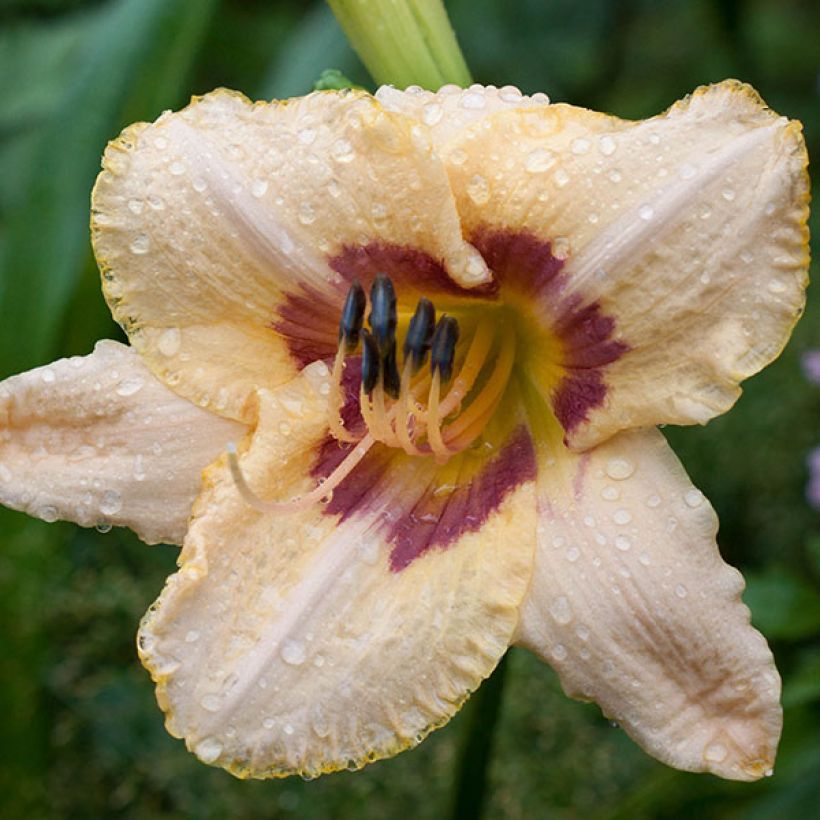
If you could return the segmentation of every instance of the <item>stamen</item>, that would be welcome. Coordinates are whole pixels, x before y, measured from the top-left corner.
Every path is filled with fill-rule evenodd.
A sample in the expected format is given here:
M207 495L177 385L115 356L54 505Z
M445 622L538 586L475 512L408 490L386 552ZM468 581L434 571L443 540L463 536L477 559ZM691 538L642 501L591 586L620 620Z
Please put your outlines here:
M340 343L334 362L330 385L331 389L328 405L328 421L331 433L337 440L350 442L358 440L358 437L346 430L340 415L344 400L341 383L346 350L344 343Z
M362 347L361 374L361 386L364 393L370 395L379 381L380 371L380 358L377 343L370 332L365 329L361 331Z
M373 391L373 419L376 426L373 434L389 446L397 446L397 441L392 424L392 420L395 415L395 407L388 417L385 402L385 392L382 384L380 382Z
M355 351L358 345L359 337L362 328L366 303L365 293L358 281L354 281L349 290L343 307L339 329L339 345L344 346L345 352L348 356Z
M403 349L404 360L411 364L411 375L415 375L422 367L430 348L436 323L435 318L435 309L431 301L421 297L410 321Z
M455 349L459 336L459 327L455 317L443 316L436 325L431 345L431 369L433 373L440 372L442 381L447 381L451 378L455 353Z
M411 402L415 405L413 393L410 383L414 362L405 355L406 359L401 382L400 397L397 404L396 433L400 444L407 454L414 455L421 455L422 451L416 446L410 433L410 425L412 418L418 424L418 417L413 409L411 413Z
M350 452L332 473L314 489L302 496L298 496L287 501L274 501L261 499L249 486L240 467L236 447L233 442L229 442L226 447L229 466L233 480L240 495L247 504L264 513L285 514L307 509L328 498L339 484L345 479L364 457L375 442L372 436L366 435Z
M373 281L370 292L371 310L368 318L372 333L382 354L388 350L390 343L394 342L397 322L396 299L394 288L390 279L382 274L378 274Z
M485 385L466 410L443 431L447 448L457 450L465 449L479 435L494 412L504 392L511 373L515 357L516 339L514 330L509 326L505 328L498 357L493 370Z
M436 458L437 462L442 463L446 462L455 451L449 449L442 439L441 428L441 419L439 402L441 379L441 371L437 369L433 375L428 401L427 437L429 445Z
M393 399L397 399L400 391L400 379L397 367L396 356L396 346L395 339L393 339L384 354L382 360L382 384L385 392Z

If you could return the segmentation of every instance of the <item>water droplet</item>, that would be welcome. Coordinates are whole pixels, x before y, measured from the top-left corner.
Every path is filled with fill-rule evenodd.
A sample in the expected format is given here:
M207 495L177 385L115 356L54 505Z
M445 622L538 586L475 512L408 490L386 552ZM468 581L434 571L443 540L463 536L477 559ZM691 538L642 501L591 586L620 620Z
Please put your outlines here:
M699 278L700 282L704 285L708 285L711 281L711 277L709 273L703 272Z
M601 496L606 500L612 501L617 500L620 496L620 490L616 487L612 485L606 485L601 491Z
M221 709L222 703L221 698L216 695L206 695L201 699L200 704L203 709L210 712L217 712Z
M169 170L172 175L179 176L185 173L185 165L180 161L173 161L169 167Z
M56 375L52 369L48 368L44 368L41 372L41 378L44 383L53 383L56 379Z
M552 656L555 660L560 661L565 660L568 654L566 648L560 643L553 646L552 651Z
M467 156L466 152L461 149L457 148L450 152L448 157L450 164L457 166L463 165L467 161Z
M282 435L286 436L290 434L292 429L290 424L284 421L279 424L279 430Z
M552 254L556 259L563 260L567 259L570 254L570 242L568 238L559 236L552 240L551 249Z
M188 643L192 643L197 642L200 636L200 632L196 630L189 630L185 636L185 641Z
M442 106L437 103L430 103L424 106L422 118L424 123L428 126L434 126L442 119L444 111Z
M620 508L615 512L613 516L613 520L616 524L621 525L626 525L632 520L632 516L630 512L624 508Z
M10 469L6 465L0 464L0 479L4 482L8 482L13 479L13 475Z
M38 515L39 518L48 523L52 523L58 520L59 516L57 508L51 505L47 505L40 508Z
M275 725L275 720L267 716L262 723L264 729L268 730L272 729Z
M312 205L307 202L302 202L299 208L298 217L300 222L304 225L310 225L315 221L316 217L315 211Z
M498 95L501 101L509 103L520 103L523 95L521 91L516 86L508 85L500 88Z
M259 198L264 196L268 189L268 182L263 179L255 179L251 185L251 192L254 197Z
M223 747L220 741L214 738L206 738L198 743L194 748L194 753L204 762L209 764L215 762L222 753Z
M566 554L567 559L571 562L575 562L580 556L580 551L577 547L573 546L567 549Z
M525 161L525 168L527 172L535 174L544 172L548 170L555 164L556 160L554 153L546 149L537 149L528 154Z
M192 181L192 186L197 193L203 193L207 188L207 184L205 180L201 177L197 177Z
M113 527L109 522L101 521L95 524L95 529L99 532L103 534L107 533L111 531Z
M710 762L719 763L726 759L728 752L727 748L721 744L717 743L707 746L704 752L704 758Z
M138 376L131 376L123 380L117 387L116 392L119 395L125 397L133 395L139 391L144 385L144 379Z
M303 643L289 639L285 639L280 654L285 663L296 666L301 665L306 660L306 650Z
M641 564L647 567L651 562L649 554L645 551L641 551L638 559Z
M627 551L632 547L632 543L629 537L622 534L620 534L615 537L614 542L616 548L622 551Z
M138 454L134 456L133 467L133 476L136 481L144 481L147 476L144 467L144 458L142 454Z
M164 150L168 147L168 143L167 139L161 136L159 136L154 139L154 146L160 150Z
M735 198L735 194L734 190L727 188L722 191L722 195L725 200L729 202L733 201Z
M162 210L165 208L165 204L163 200L159 197L155 195L151 194L146 199L150 207L156 210Z
M176 355L180 349L181 343L181 334L179 328L168 328L160 336L157 343L157 348L162 355L169 357Z
M576 632L577 635L580 640L585 641L589 639L590 633L588 628L582 625L577 627Z
M295 728L290 724L285 724L283 728L284 733L287 735L291 735L295 732Z
M562 188L568 184L570 178L567 172L562 169L558 169L555 173L553 178L557 186Z
M786 284L782 281L778 279L771 279L768 283L767 288L770 293L776 294L784 292L787 288Z
M142 255L147 253L150 248L150 238L145 234L139 234L131 241L130 248L131 252L136 255Z
M680 598L684 598L687 596L688 592L686 588L683 584L677 584L675 587L675 592L676 596Z
M613 137L604 134L599 141L599 149L601 153L607 156L611 155L616 151L617 145Z
M305 145L311 145L315 140L317 135L315 129L309 128L304 128L298 131L298 138L301 143Z
M554 600L550 606L550 613L556 622L563 625L569 623L572 619L572 613L567 597L560 596Z
M128 202L128 207L131 212L137 215L141 214L144 208L144 204L142 200L136 199L130 199Z
M651 220L654 216L654 209L650 205L646 204L639 207L639 214L640 218L646 221Z
M692 508L697 508L703 503L704 499L702 492L696 489L690 489L685 495L685 503Z
M633 474L635 469L633 463L624 458L614 458L609 460L606 466L606 472L609 477L615 480L623 480L628 478Z
M684 163L680 169L680 177L683 179L690 179L696 175L697 171L697 167L690 163Z
M121 494L114 490L108 490L103 493L100 503L100 512L105 515L110 516L115 515L121 511L123 504L123 500Z
M571 150L573 154L582 155L588 152L590 147L590 140L583 138L575 138L571 144Z
M470 180L467 185L467 193L476 205L483 205L487 203L490 197L489 186L488 182L483 176L476 174Z
M661 140L660 137L657 133L653 133L649 135L649 142L654 145L659 145Z
M337 139L332 145L330 149L330 155L337 163L350 163L355 157L355 152L350 142L345 139Z
M776 207L774 203L771 202L766 204L764 211L767 216L773 215L776 209Z
M654 494L649 496L646 501L646 505L651 508L657 508L661 503L661 499L658 495Z
M317 705L314 710L312 716L311 723L313 730L318 737L324 738L328 736L330 732L330 725L322 707Z
M470 110L479 110L484 108L486 104L486 101L483 93L468 91L463 93L460 102L461 107Z

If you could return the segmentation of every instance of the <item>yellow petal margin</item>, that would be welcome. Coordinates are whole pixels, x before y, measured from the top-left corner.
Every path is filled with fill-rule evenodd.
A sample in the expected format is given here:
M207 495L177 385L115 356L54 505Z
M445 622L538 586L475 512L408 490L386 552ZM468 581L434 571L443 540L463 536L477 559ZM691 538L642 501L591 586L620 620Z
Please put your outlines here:
M518 608L530 579L535 527L534 481L526 482L509 494L480 530L465 535L445 549L432 550L400 571L391 571L385 533L402 493L414 492L414 470L397 473L385 492L371 494L366 507L343 520L318 508L281 517L255 512L239 498L225 464L220 462L208 471L208 485L197 503L181 557L181 566L143 622L138 639L140 655L157 683L158 701L167 714L167 728L205 762L218 765L241 777L275 777L298 773L308 777L344 768L356 768L414 745L453 715L505 652L518 620ZM317 362L286 387L259 396L259 422L241 462L251 486L265 498L287 498L310 487L311 456L325 435L327 368Z
M703 423L730 408L740 394L739 383L772 361L781 351L803 309L809 259L807 226L809 193L806 150L800 124L773 113L750 86L730 81L699 89L662 115L636 124L563 104L495 113L447 144L444 154L467 238L483 231L515 231L550 243L563 262L559 287L545 301L545 322L562 321L554 312L561 301L577 312L597 304L600 315L614 320L613 339L629 348L619 359L601 368L607 395L567 436L573 448L586 449L621 430L663 423Z

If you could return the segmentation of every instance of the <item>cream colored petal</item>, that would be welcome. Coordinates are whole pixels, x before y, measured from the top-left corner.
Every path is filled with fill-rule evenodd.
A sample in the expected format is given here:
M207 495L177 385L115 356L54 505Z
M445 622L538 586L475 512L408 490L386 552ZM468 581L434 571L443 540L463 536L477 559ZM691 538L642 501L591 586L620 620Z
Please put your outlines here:
M108 146L93 197L92 234L108 300L114 314L155 373L183 395L224 415L250 421L252 411L244 404L257 388L287 383L304 363L280 333L283 320L310 339L328 337L333 345L347 285L333 267L333 259L347 249L369 245L410 247L445 265L447 274L466 286L481 284L489 276L481 258L463 239L448 180L424 130L407 117L385 112L372 97L359 93L323 92L285 102L253 104L238 93L220 90L197 99L181 112L165 114L154 123L134 125Z
M129 526L147 543L182 543L191 507L200 487L201 471L225 448L226 442L244 434L244 426L219 418L176 396L155 378L131 349L114 341L100 341L91 355L59 360L51 364L11 378L0 384L0 503L47 521L70 520L85 526L104 524Z
M766 640L749 624L749 610L741 603L742 575L722 561L715 543L717 519L710 505L695 488L658 430L625 432L586 454L574 455L565 450L553 460L543 458L539 474L539 534L533 583L522 611L520 640L555 668L568 695L594 701L649 753L669 765L691 771L708 771L729 779L754 780L771 771L781 730L780 681Z
M444 86L435 93L413 85L403 91L390 86L381 86L374 95L386 109L407 115L420 122L428 128L437 149L443 149L465 129L500 111L547 106L549 102L547 95L539 92L531 96L524 95L514 86L495 87L475 84L465 89L453 84Z
M779 354L803 308L808 263L807 234L808 195L807 158L799 124L773 114L750 87L729 81L699 90L661 116L635 124L561 104L530 112L501 112L488 121L491 127L475 128L450 150L448 166L468 240L495 230L518 232L552 244L553 253L564 260L562 269L540 295L544 321L555 324L574 311L597 305L601 316L614 320L613 339L630 349L602 370L607 396L568 432L575 448L591 446L621 429L661 423L703 423L729 408L740 394L739 382L759 370Z
M467 533L449 547L433 549L401 569L391 568L388 529L424 487L419 480L429 472L429 460L417 459L411 467L361 495L361 508L345 517L319 507L279 517L258 513L241 501L223 464L208 471L209 486L198 501L182 554L181 567L143 622L139 638L140 655L158 684L158 700L167 714L167 727L203 761L219 765L242 777L311 776L338 769L358 767L418 743L430 731L447 720L490 671L507 648L530 574L535 524L534 481L520 484L476 531ZM325 402L322 391L329 374L319 363L278 393L260 395L260 422L241 464L251 485L266 498L285 498L309 488L317 443L325 438Z

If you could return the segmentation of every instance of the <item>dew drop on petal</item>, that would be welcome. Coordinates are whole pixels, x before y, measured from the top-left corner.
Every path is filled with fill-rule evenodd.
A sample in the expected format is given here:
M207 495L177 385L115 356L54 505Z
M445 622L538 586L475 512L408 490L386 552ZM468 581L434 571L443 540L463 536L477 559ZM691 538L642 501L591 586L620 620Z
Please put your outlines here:
M552 651L552 656L555 660L560 661L565 660L567 656L567 649L560 643L553 646Z
M691 508L696 508L702 505L704 498L702 492L696 489L690 489L685 495L685 503Z
M181 334L179 328L167 328L161 335L157 343L157 348L162 355L169 357L176 355L180 349L181 343Z
M617 500L620 496L620 490L616 486L610 485L606 485L601 491L601 496L606 500L612 501Z
M624 458L614 458L609 460L606 466L606 472L609 477L615 480L623 480L628 478L634 473L635 467L630 461Z
M728 752L727 748L721 744L717 743L715 744L711 744L707 746L704 752L704 759L710 762L719 763L726 759Z
M475 174L466 185L467 194L476 205L484 205L489 201L490 195L488 182L482 175Z
M685 598L688 593L687 588L682 584L677 584L675 587L675 593L677 597L681 598Z
M646 221L651 220L654 216L654 209L649 205L644 205L639 208L639 214L640 218Z
M424 106L422 117L424 123L428 126L434 126L442 119L444 111L442 106L437 103L429 103Z
M200 635L199 631L195 630L189 630L185 636L185 641L188 643L194 643L199 639Z
M556 160L554 153L546 149L536 149L529 154L525 161L525 168L527 172L535 174L545 172L555 164Z
M100 503L100 512L104 515L115 515L121 511L123 504L123 500L121 494L114 490L108 490L103 493Z
M275 720L267 716L262 723L264 729L268 730L272 729L275 725Z
M615 547L621 551L627 551L632 547L632 543L629 537L622 534L620 534L615 537L614 541Z
M616 524L620 525L624 525L628 524L632 520L632 516L629 511L623 508L619 508L613 515L613 520Z
M116 392L119 396L126 397L136 394L144 385L144 379L138 376L133 376L125 379L118 385Z
M303 642L288 639L283 642L280 654L285 663L296 666L301 665L306 660L306 651Z
M572 612L568 601L565 596L559 596L554 600L550 606L550 613L556 622L563 625L568 624L572 619Z
M583 138L575 138L571 144L571 150L573 154L582 155L588 152L590 147L590 140Z
M302 202L299 208L298 214L299 222L306 226L313 223L316 218L316 214L312 205L307 202Z
M57 508L51 505L47 505L40 508L37 516L47 523L52 523L58 520L59 514Z
M562 169L560 169L555 172L554 176L554 180L557 186L562 188L568 184L570 180L568 173Z
M728 202L732 202L735 198L735 194L734 190L727 188L722 191L722 197Z
M589 629L585 626L581 625L577 627L576 632L577 635L580 640L584 641L588 640L590 634Z
M617 145L613 137L604 134L599 141L599 149L601 153L607 156L611 155L616 151Z
M185 165L179 161L175 161L169 166L169 170L172 175L179 176L185 173Z
M205 763L213 763L218 759L222 752L223 748L221 743L216 738L207 738L197 743L194 749L195 754Z
M222 703L221 698L216 695L206 695L201 699L200 704L203 709L210 712L217 712L221 709Z
M263 179L255 179L251 185L251 192L254 197L259 198L264 196L268 189L268 182Z
M144 205L143 201L138 199L130 199L128 202L128 207L130 211L136 215L138 215L143 212Z
M201 177L195 177L192 183L192 186L197 193L203 193L207 188L207 184L205 180Z
M657 508L661 503L661 499L658 495L654 494L649 496L646 501L646 505L651 508Z
M44 368L41 372L41 378L44 383L53 383L56 379L56 375L52 369L48 368Z
M580 550L575 546L570 546L566 552L566 556L568 561L573 562L577 561L580 556Z
M132 253L136 255L142 255L147 253L150 249L150 238L145 234L138 234L132 241L129 246Z
M354 149L349 141L345 139L337 139L332 145L330 149L330 155L337 163L350 163L355 157Z

